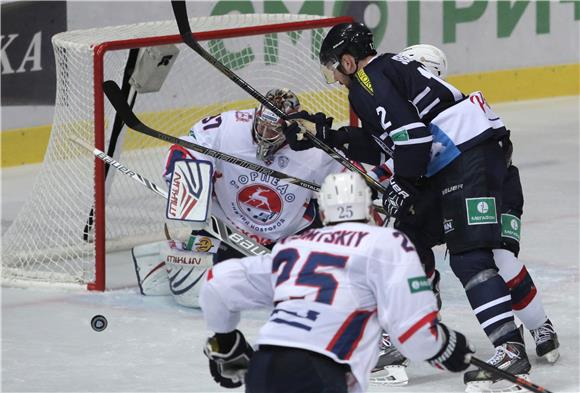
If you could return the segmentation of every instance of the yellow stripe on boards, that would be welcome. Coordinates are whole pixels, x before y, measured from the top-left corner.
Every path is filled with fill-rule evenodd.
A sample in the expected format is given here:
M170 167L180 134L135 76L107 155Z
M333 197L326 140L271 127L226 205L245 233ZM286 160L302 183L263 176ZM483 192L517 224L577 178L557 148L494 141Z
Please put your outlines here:
M23 128L19 128L0 132L1 156L1 167L7 167L42 162L44 158L50 135L51 125L46 125L37 127Z
M580 63L539 67L535 67L470 74L454 75L449 76L448 81L465 93L481 90L490 103L545 98L570 95L580 95ZM0 132L1 156L1 166L6 167L37 163L43 160L50 133L50 125L8 130ZM217 113L228 110L243 108L250 108L257 103L250 99L223 106L185 108L161 112L139 113L138 116L147 124L165 133L177 136L185 135L191 126L200 119L199 113ZM333 101L332 108L338 108L347 101L347 95L345 89L339 89L332 92L329 98L328 93L315 92L298 95L304 109L314 113L323 109L316 103L323 99ZM165 142L155 140L147 137L146 147L143 143L143 136L131 131L125 139L124 149L137 149L162 146ZM348 121L345 113L336 109L328 111L327 115L335 118L335 124ZM163 119L169 120L164 124Z
M454 75L448 77L449 82L465 93L470 93L476 91L482 91L489 103L493 103L554 97L580 94L580 64L567 64L544 67L537 67L472 74Z

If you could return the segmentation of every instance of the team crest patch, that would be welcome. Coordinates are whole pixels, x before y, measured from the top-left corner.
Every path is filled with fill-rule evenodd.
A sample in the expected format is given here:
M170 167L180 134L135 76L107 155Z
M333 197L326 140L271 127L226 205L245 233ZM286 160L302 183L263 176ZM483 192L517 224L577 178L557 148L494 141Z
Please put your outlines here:
M493 197L482 197L480 198L466 198L467 221L468 225L492 224L497 223L496 207L495 198Z
M426 276L419 276L417 277L413 277L408 279L408 282L411 293L415 293L428 290L431 290L431 286L428 281Z
M273 189L263 184L252 184L241 189L237 196L237 203L240 210L253 221L261 225L267 225L272 223L278 219L282 211L283 203L281 196Z
M281 167L279 168L283 168L287 167L287 166L289 162L289 158L286 156L277 156L278 164Z
M519 218L513 215L507 214L501 214L501 233L502 237L506 237L511 238L519 242L520 240L521 226L521 222Z

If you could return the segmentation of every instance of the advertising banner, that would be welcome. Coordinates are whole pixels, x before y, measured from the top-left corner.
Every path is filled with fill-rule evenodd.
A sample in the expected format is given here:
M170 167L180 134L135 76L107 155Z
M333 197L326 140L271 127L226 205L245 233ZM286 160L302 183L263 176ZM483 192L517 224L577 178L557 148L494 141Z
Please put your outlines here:
M50 38L55 34L66 30L67 24L66 2L62 1L51 2L46 1L2 3L1 10L1 106L22 105L54 105L56 83L54 56Z

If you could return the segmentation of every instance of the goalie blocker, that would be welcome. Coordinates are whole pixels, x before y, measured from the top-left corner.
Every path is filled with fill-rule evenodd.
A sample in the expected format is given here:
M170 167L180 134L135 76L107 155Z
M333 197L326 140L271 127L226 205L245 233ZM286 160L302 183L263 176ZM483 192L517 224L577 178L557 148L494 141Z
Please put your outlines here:
M148 296L155 296L172 295L177 303L186 307L199 307L198 298L201 285L208 269L213 266L214 257L221 243L217 238L197 234L191 236L187 242L169 240L137 246L132 249L132 255L138 283L141 294Z

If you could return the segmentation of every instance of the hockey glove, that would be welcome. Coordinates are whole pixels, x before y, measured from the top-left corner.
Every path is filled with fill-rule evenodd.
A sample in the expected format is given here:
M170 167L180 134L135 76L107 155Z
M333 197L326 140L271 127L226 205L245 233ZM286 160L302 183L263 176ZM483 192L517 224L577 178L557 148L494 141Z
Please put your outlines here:
M383 195L383 206L388 215L391 217L397 218L401 214L407 209L408 209L417 193L415 186L410 181L395 175L390 181Z
M246 341L242 333L238 329L225 334L216 334L208 339L204 349L204 353L209 359L209 364L210 372L214 380L223 387L228 388L233 388L240 387L244 382L244 377L247 371L250 359L253 353L253 349Z
M349 138L348 127L342 127L337 130L332 129L333 118L329 117L320 112L312 115L305 111L302 111L288 116L288 120L296 120L289 123L283 130L290 147L294 150L305 150L316 146L305 135L306 132L313 134L320 140L329 146L343 148L345 143L349 143ZM310 124L300 121L304 120L315 125L313 130Z
M438 324L442 328L438 331L444 333L444 343L438 353L433 358L426 360L433 366L440 369L445 369L454 372L459 372L465 370L470 366L471 354L475 352L473 347L462 333L449 329L443 323Z

